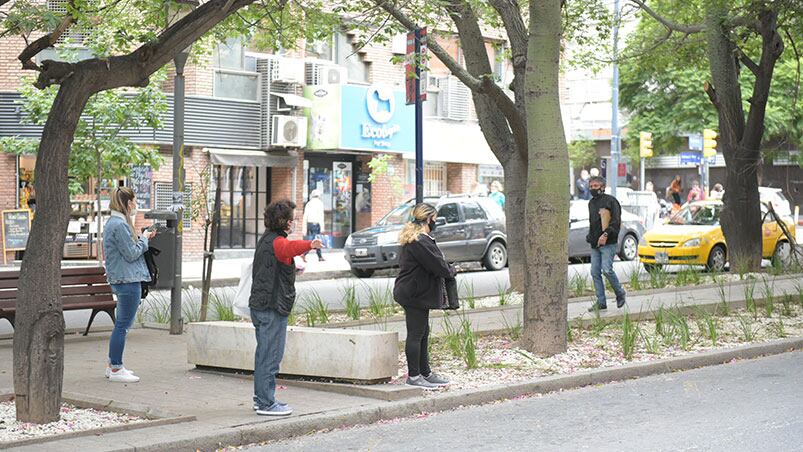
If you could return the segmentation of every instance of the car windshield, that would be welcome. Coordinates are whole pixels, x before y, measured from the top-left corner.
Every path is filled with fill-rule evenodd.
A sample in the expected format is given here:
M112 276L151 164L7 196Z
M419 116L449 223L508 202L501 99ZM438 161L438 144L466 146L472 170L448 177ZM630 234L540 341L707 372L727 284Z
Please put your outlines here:
M388 225L402 224L407 222L410 218L411 212L413 206L409 204L405 204L398 207L393 210L380 220L377 224L381 226Z
M681 225L718 225L719 223L722 206L717 204L707 205L692 204L684 207L675 215L670 219L670 224Z

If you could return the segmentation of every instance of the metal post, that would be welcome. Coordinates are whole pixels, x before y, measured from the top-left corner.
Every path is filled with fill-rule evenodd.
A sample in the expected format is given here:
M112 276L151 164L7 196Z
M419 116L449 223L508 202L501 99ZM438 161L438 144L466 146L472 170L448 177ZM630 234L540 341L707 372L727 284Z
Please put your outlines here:
M416 67L415 96L415 126L416 130L415 149L415 173L416 195L416 203L423 202L424 167L423 156L423 108L420 94L421 90L421 70L420 65L424 62L420 61L421 43L421 31L419 27L415 29L415 61Z
M645 182L646 172L645 166L646 162L646 158L641 157L640 162L640 191L644 191L646 186Z
M613 69L612 92L612 113L611 136L611 161L609 166L611 175L608 179L608 185L612 187L612 196L617 197L618 177L618 166L621 147L620 131L618 122L619 106L619 79L618 56L618 38L620 14L619 13L619 0L614 0L614 7L613 49Z
M173 188L172 207L177 216L175 236L175 265L173 281L173 286L171 290L171 307L170 334L177 335L183 332L182 305L182 243L183 223L184 189L183 172L184 120L185 86L184 67L188 57L188 51L182 51L175 58L176 74L174 82L173 167Z

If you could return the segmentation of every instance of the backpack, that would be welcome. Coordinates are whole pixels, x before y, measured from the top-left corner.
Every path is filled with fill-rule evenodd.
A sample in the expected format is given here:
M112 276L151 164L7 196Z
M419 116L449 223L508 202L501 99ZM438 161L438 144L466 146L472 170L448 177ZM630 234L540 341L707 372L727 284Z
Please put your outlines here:
M155 287L157 285L159 273L158 267L155 261L155 256L158 256L162 251L151 246L150 245L143 255L151 280L148 282L145 281L141 282L141 298L145 299L149 293L151 287Z

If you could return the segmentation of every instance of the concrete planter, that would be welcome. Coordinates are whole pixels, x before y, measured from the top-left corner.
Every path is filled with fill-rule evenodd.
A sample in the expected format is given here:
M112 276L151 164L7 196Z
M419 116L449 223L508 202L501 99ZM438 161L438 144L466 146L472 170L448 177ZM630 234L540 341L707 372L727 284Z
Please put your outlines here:
M359 382L378 382L387 381L398 373L398 335L394 332L302 327L292 326L287 329L286 348L279 372L284 375L317 377ZM256 342L253 324L244 322L203 322L188 324L187 331L188 363L200 366L253 371Z

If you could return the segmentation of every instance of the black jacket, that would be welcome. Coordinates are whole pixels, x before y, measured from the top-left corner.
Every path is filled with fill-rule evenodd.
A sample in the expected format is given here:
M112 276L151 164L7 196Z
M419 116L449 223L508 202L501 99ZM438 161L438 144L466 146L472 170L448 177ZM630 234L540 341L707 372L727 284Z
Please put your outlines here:
M286 316L290 314L296 297L295 286L296 268L294 264L288 265L280 262L274 254L273 241L281 235L271 231L266 231L259 241L255 252L252 275L253 280L249 302L249 308L261 311L272 309ZM282 232L281 236L288 236Z
M588 204L589 212L589 233L586 238L587 242L591 245L592 248L598 248L597 244L599 239L604 232L608 234L606 245L617 244L621 225L621 206L615 197L603 193L597 197L590 200ZM602 223L599 211L604 208L611 212L611 217L609 225L605 231L602 230Z
M445 261L443 254L431 237L425 234L421 234L418 240L402 246L399 259L400 271L399 275L396 279L393 293L395 301L405 307L409 307L425 309L443 309L448 304L446 300L445 278L455 278L455 269Z

